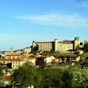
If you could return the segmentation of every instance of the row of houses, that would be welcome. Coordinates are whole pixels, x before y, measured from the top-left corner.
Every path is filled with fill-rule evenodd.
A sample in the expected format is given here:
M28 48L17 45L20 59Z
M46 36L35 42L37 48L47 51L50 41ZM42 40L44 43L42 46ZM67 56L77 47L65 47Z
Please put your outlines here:
M4 66L8 66L8 68L13 69L17 69L20 65L21 67L24 63L28 62L33 66L39 65L40 63L42 64L46 63L44 64L54 64L55 63L56 64L64 62L65 63L68 61L80 61L81 59L82 58L78 55L74 54L67 54L69 53L65 54L67 55L61 54L60 53L57 59L56 57L51 55L47 56L39 54L39 53L35 55L31 53L27 54L26 55L28 56L24 57L26 56L24 55L18 54L8 54L0 58L0 64L2 64Z

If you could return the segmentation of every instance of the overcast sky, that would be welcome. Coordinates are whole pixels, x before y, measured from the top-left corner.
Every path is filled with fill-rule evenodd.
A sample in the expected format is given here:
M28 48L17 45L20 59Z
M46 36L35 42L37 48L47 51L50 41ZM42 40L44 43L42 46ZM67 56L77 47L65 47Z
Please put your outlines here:
M38 41L52 41L56 38L60 40L58 41L65 40L71 40L75 38L76 36L81 38L81 42L82 41L88 40L88 1L86 0L0 0L0 51L3 50L8 50L12 47L15 49L19 49L30 46L33 40Z

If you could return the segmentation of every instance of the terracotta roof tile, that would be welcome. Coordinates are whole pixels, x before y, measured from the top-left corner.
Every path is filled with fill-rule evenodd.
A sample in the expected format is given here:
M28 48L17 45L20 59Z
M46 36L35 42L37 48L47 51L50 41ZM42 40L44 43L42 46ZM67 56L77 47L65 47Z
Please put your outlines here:
M8 54L5 56L22 56L19 54Z
M5 76L7 75L3 76L5 75L1 76L1 79L5 81L11 81L12 80L11 76Z
M6 59L2 58L1 60L0 58L0 61L24 61L24 59Z

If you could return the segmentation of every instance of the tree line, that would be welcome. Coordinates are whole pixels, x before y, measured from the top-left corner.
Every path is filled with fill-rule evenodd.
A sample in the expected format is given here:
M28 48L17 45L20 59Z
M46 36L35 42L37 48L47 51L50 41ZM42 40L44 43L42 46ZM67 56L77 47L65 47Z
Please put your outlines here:
M13 85L17 86L15 85L20 86L17 88L27 88L28 86L32 86L33 84L34 88L72 88L72 80L73 76L72 74L68 69L64 70L56 68L48 68L50 67L46 68L37 68L30 66L31 65L27 63L17 69L13 71L15 72L12 74L12 79L13 77L12 83L14 83Z

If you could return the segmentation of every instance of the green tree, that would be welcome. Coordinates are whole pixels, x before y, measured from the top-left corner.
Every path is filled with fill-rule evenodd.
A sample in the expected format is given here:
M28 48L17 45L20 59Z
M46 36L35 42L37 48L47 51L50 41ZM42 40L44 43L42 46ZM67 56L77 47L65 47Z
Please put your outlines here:
M31 46L31 52L35 54L36 54L37 51L38 53L39 47L37 44L35 47Z
M80 45L77 45L76 48L76 50L80 50Z
M1 64L0 65L0 78L1 78L1 77L3 74L3 70L2 72L3 68ZM1 79L0 80L0 88L4 85L4 83L2 79Z
M30 64L26 63L21 67L20 67L14 71L13 75L12 73L13 80L11 81L15 83L13 84L18 84L16 83L20 84L19 87L20 88L27 88L27 87L32 85L36 88L71 88L72 78L72 74L68 73L70 72L66 70L67 71L60 70L62 69L54 68L50 68L52 67L46 68L41 69L43 68L35 68L30 66Z
M34 78L34 87L37 88L41 88L43 78L43 74L41 73L43 73L43 69L41 68L37 68L36 71Z
M4 83L0 78L0 88L2 88L4 84Z
M33 79L35 71L33 68L33 67L30 66L30 64L26 63L24 65L13 71L15 72L12 74L13 80L11 81L15 84L19 84L19 88L28 88L26 87L30 86L34 84Z
M39 46L37 44L34 48L34 51L38 51L39 50Z
M62 70L60 69L53 68L55 69L52 68L47 69L43 70L43 72L42 77L43 75L41 83L40 88L62 88L63 84L64 85L61 79L62 74Z
M72 88L72 84L73 74L71 73L70 72L67 68L65 71L64 69L62 76L62 80L64 83L64 87L62 88Z
M1 64L0 66L0 76L4 75L3 74L2 69L3 71L3 68Z
M84 47L84 51L87 52L88 52L88 42L86 41L85 40Z

